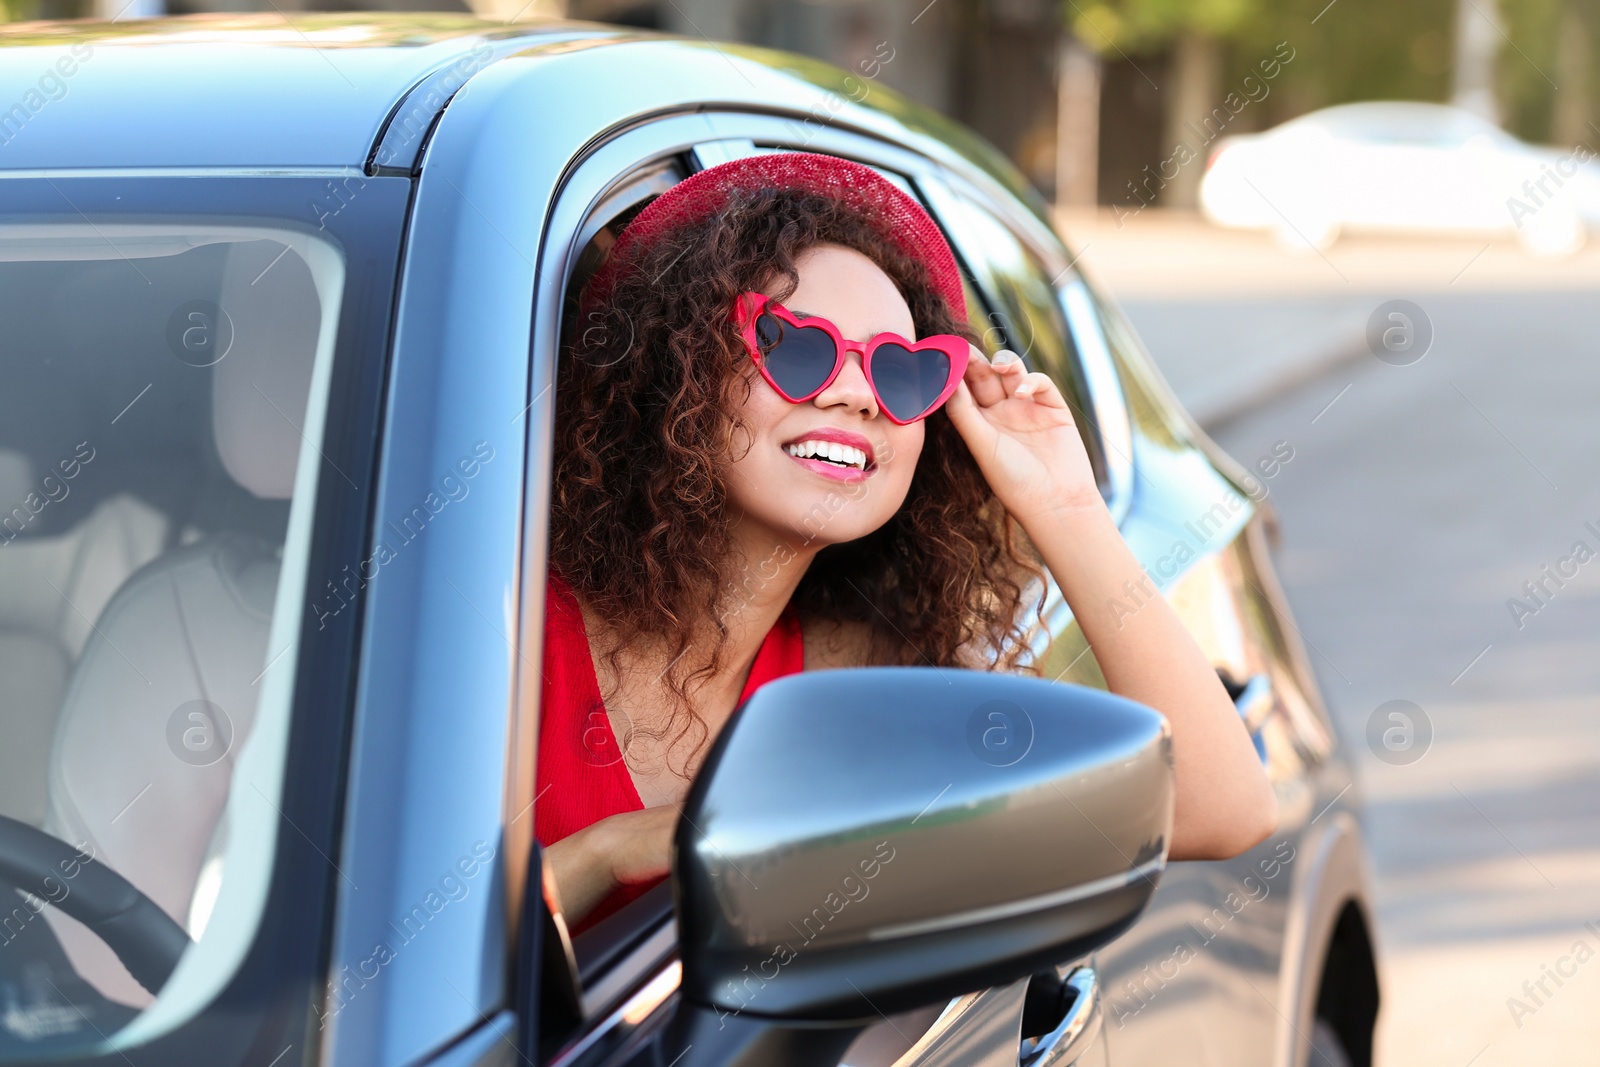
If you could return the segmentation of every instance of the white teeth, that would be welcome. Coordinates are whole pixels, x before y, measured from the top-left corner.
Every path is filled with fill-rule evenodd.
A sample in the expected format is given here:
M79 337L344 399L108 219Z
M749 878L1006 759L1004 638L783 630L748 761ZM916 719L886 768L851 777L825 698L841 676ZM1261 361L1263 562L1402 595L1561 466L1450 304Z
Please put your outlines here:
M818 440L807 440L784 446L789 454L798 458L817 458L862 470L866 468L867 457L863 450L835 442Z

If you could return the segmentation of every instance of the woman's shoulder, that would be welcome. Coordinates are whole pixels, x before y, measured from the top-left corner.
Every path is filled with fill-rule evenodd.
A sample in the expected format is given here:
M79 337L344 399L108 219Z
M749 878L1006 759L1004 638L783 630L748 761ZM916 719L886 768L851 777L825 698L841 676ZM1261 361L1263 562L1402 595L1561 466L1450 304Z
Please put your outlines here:
M586 661L589 655L589 637L580 605L572 586L550 569L547 573L544 617L545 656L548 661L553 657L576 663L580 655ZM551 681L546 670L546 682Z
M576 595L571 585L552 568L547 569L545 608L547 621L557 621L564 624L570 624L574 617L582 618Z

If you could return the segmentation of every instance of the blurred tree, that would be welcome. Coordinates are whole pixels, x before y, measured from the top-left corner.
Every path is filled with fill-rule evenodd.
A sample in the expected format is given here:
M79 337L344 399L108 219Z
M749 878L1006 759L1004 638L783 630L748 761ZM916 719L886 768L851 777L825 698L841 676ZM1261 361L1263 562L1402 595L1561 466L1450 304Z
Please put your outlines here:
M1246 94L1245 76L1262 77L1262 62L1292 54L1269 84L1250 93L1248 105L1234 112L1223 133L1245 132L1269 126L1318 107L1366 99L1418 99L1444 102L1450 97L1457 0L1159 0L1061 0L1064 20L1075 35L1105 60L1139 63L1141 57L1164 58L1166 73L1157 87L1163 100L1162 155L1151 166L1169 158L1180 141L1199 158L1161 188L1160 201L1169 206L1192 206L1208 149L1201 143L1219 122L1205 122L1234 93L1230 114ZM1559 4L1563 0L1500 0L1504 4ZM1600 0L1567 0L1599 8ZM1469 0L1491 6L1496 0Z
M1221 102L1225 39L1241 32L1246 25L1261 18L1269 0L1082 0L1065 0L1067 22L1075 37L1104 56L1152 53L1171 48L1161 144L1164 153L1183 143L1193 155L1204 155L1200 136L1189 131L1201 129L1207 117ZM1196 206L1201 167L1178 165L1170 179L1162 178L1161 200L1170 206L1190 208Z
M1277 5L1271 0L1080 0L1065 0L1066 18L1074 32L1093 47L1132 53L1150 53L1166 45L1175 38L1186 35L1214 39L1229 37L1250 22L1266 15Z
M1363 100L1384 99L1448 100L1452 90L1452 44L1455 38L1456 0L1332 0L1294 0L1272 3L1254 20L1234 35L1230 69L1225 76L1242 77L1261 55L1270 54L1278 42L1286 41L1296 54L1276 83L1277 99L1268 101L1261 116L1269 125L1313 108ZM1495 0L1470 0L1483 5L1492 5Z
M1600 148L1600 133L1592 124L1600 112L1599 83L1588 74L1595 60L1594 46L1600 39L1600 0L1499 0L1510 41L1501 53L1498 86L1508 129L1525 138L1571 145L1580 142Z
M1365 99L1452 100L1463 14L1475 14L1495 37L1495 109L1508 131L1532 141L1600 146L1600 79L1591 75L1600 38L1600 0L1284 0L1061 0L1065 22L1086 45L1108 59L1167 56L1165 141L1187 121L1208 112L1282 40L1296 52L1274 87L1271 98L1238 118L1239 130L1270 125L1312 108Z
M1509 42L1500 52L1497 85L1503 120L1508 129L1528 139L1546 141L1552 137L1553 109L1558 95L1556 74L1558 39L1564 5L1562 0L1500 0L1501 17ZM1580 89L1574 85L1569 96L1576 96Z
M1596 143L1596 134L1590 125L1596 112L1594 105L1595 84L1589 73L1593 58L1594 34L1591 29L1593 12L1581 12L1577 5L1569 3L1562 10L1553 78L1561 88L1555 92L1551 117L1551 139L1557 143L1569 145L1584 142L1593 147Z

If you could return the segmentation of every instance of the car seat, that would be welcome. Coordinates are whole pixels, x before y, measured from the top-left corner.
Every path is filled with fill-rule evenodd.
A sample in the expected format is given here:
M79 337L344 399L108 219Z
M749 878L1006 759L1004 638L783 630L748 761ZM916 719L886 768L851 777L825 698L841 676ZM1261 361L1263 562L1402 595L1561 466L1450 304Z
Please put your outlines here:
M282 529L271 539L233 530L214 533L165 553L133 574L113 596L86 642L56 723L49 762L45 831L88 849L145 893L195 937L200 935L219 881L225 828L219 826L237 755L253 724L260 678L283 649L267 649L282 552ZM223 358L211 368L211 426L218 455L229 478L261 500L287 500L292 494L319 328L317 315L302 312L320 306L309 270L299 257L286 255L263 273L263 258L253 254L229 254L218 301L232 319L235 340ZM88 929L52 907L45 912L77 972L111 1000L142 1007L152 997ZM215 718L214 747L197 753L183 740L200 708ZM263 240L268 259L281 247Z
M160 553L170 525L165 514L129 493L119 493L97 504L86 518L60 534L24 537L0 535L0 588L7 590L0 602L0 677L6 678L5 706L6 744L0 747L0 814L37 826L44 821L47 761L41 757L48 749L72 671L104 607L129 576ZM36 491L40 481L29 458L19 450L0 449L0 501L20 501Z

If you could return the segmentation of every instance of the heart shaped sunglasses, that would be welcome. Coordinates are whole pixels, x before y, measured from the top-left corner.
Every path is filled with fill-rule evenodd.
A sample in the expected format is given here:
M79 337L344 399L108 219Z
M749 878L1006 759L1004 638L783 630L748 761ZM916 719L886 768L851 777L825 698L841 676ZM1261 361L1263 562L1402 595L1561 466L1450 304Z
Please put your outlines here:
M964 375L969 355L969 342L951 334L930 335L914 342L892 332L882 332L864 341L846 339L832 322L818 316L798 317L760 292L746 291L737 297L732 313L751 358L766 381L791 404L811 400L835 380L851 351L861 353L863 372L884 416L902 426L926 417L949 399Z

